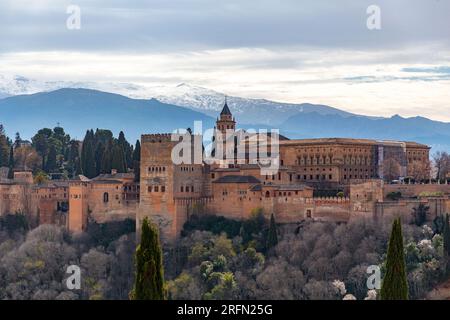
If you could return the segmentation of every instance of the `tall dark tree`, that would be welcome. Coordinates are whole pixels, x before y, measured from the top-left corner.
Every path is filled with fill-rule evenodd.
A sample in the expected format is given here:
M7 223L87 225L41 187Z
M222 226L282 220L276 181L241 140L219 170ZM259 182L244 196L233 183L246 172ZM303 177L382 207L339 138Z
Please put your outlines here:
M15 138L14 145L15 148L20 147L22 140L19 132L16 132Z
M57 168L57 158L56 150L55 146L51 145L49 151L45 167L45 171L48 173L55 172L55 171Z
M132 168L133 164L132 153L132 147L128 141L127 141L123 132L124 131L120 131L118 139L118 145L122 148L124 159L126 169L127 168Z
M8 141L8 139L6 136L3 125L0 124L0 167L4 166L8 166L9 158L9 153L10 149Z
M13 179L14 177L14 169L15 165L14 160L14 148L11 144L9 156L9 168L8 177L9 179Z
M141 150L140 141L138 140L137 139L133 153L133 163L134 175L134 179L137 183L139 181L140 177L140 164Z
M88 130L85 137L83 141L81 156L81 165L83 173L87 178L92 178L96 176L95 158L94 149L94 135L93 130Z
M145 218L142 223L141 236L141 242L137 248L135 256L136 269L135 282L134 287L131 293L131 298L135 300L164 300L165 298L162 253L159 238L159 234L157 226Z
M269 250L278 244L277 228L273 214L271 214L270 223L268 232L266 249Z
M103 165L103 159L105 155L106 152L109 152L109 150L104 150L106 149L102 143L98 143L96 147L95 155L96 169L96 175L98 175L102 173L108 173L104 171L107 169L103 169L104 165L105 167L109 167L109 164L107 164ZM109 157L108 159L108 163L110 161Z
M137 139L133 153L133 159L134 161L138 161L138 162L140 161L141 153L141 147L139 139L138 141Z
M123 150L117 143L113 148L112 155L112 159L111 168L117 170L117 172L122 173L126 172L126 165Z
M101 173L111 173L112 166L112 156L111 151L112 153L111 146L107 146L104 150L101 163Z
M68 161L67 165L69 173L72 177L74 176L82 173L80 161L79 141L73 140L72 139L69 143L67 159L68 159Z
M44 169L48 154L50 146L49 140L52 135L53 131L51 129L47 128L43 128L38 131L32 138L32 144L35 149L42 159L42 167L40 168Z
M403 242L402 228L400 218L394 220L391 234L388 246L386 265L386 273L383 280L381 291L381 299L386 300L408 300L408 289Z

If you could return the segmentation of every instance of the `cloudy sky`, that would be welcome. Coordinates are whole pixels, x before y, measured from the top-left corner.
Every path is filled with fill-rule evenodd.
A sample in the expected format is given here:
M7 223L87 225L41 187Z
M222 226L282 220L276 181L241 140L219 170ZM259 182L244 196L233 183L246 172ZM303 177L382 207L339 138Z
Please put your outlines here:
M1 0L0 5L0 75L20 75L40 80L127 82L148 85L176 85L182 82L205 87L232 95L257 98L261 97L284 102L304 102L328 104L341 109L362 114L390 116L394 114L405 116L420 115L450 122L450 0L320 0L312 1L290 0L141 0L36 0ZM66 25L67 6L78 5L81 10L81 29L69 30ZM367 8L374 3L381 9L381 30L367 29Z

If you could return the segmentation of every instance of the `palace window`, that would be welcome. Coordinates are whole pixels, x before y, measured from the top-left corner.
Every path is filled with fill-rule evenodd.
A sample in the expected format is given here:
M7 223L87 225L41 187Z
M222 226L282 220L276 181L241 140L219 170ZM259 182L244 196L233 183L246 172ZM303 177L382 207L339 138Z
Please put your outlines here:
M106 191L103 195L103 202L105 203L109 202L109 195Z
M165 186L161 186L161 192L165 192Z
M157 186L155 186L154 189L155 192L159 192L159 187Z

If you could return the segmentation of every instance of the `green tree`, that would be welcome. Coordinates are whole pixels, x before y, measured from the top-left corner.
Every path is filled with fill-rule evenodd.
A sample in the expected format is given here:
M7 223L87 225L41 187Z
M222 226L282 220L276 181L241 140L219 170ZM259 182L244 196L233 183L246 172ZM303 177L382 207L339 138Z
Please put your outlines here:
M108 147L108 146L104 148L104 150L101 163L101 173L111 173L112 166L112 162L111 147Z
M163 269L162 252L159 239L159 233L156 225L152 223L146 218L142 222L141 237L141 242L137 248L135 256L136 269L135 282L133 290L130 297L135 300L164 300L165 298Z
M0 167L4 166L8 166L9 158L10 147L9 146L8 139L6 136L3 125L0 124Z
M429 209L431 208L425 205L426 204L421 203L417 208L413 208L413 212L412 214L414 219L414 223L418 226L422 226L426 221Z
M126 166L124 154L123 150L118 144L113 147L112 154L112 159L111 168L117 170L117 172L122 173L126 172Z
M53 133L51 129L47 128L43 128L38 131L32 138L32 145L40 156L42 160L42 164L41 168L44 169L46 161L50 146L49 139Z
M105 172L106 169L103 168L109 167L109 163L103 163L103 159L107 150L104 149L106 149L102 143L98 143L96 148L95 155L96 171L96 175L98 175L102 173L108 173L110 172ZM110 160L108 157L107 161L110 162Z
M386 265L386 273L383 280L381 291L381 298L385 300L408 300L408 289L403 242L402 228L401 225L400 218L394 220L391 234L388 246Z
M43 171L41 170L37 172L34 177L34 183L38 184L39 185L44 184L48 181L48 177L46 173Z
M267 240L266 250L269 250L278 244L277 228L273 214L271 214L269 229L268 233Z
M56 149L54 145L51 145L49 151L47 158L45 169L46 172L49 173L54 172L57 168L57 154Z
M13 179L14 177L14 169L15 165L14 158L14 150L13 146L10 147L9 160L9 168L8 177L9 179Z
M81 165L83 173L86 177L91 178L95 177L96 175L95 157L94 150L94 135L93 130L88 130L85 137L83 141L81 156Z
M68 159L67 168L71 177L82 173L80 166L79 142L80 141L72 140L69 143L67 159Z
M133 160L134 178L135 182L138 182L140 178L140 164L141 150L140 141L138 140L137 139L133 153Z
M125 168L132 168L133 164L133 151L132 147L128 141L127 141L123 132L124 131L120 131L119 136L117 141L119 146L121 147L123 153L125 165Z

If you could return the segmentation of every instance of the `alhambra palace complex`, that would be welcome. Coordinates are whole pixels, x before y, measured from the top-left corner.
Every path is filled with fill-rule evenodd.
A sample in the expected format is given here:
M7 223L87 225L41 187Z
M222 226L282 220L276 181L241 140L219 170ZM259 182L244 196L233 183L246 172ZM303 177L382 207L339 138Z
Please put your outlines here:
M160 226L163 239L169 241L177 238L184 224L191 214L213 214L235 219L247 219L255 209L261 209L267 217L273 213L277 223L297 223L306 219L316 220L345 221L358 216L376 219L388 215L398 215L411 216L411 212L422 203L430 207L430 219L450 211L450 184L385 184L388 160L396 161L399 171L398 177L417 176L417 170L424 177L429 176L429 147L418 143L339 138L294 140L279 136L279 170L270 175L262 172L258 163L250 161L245 157L225 160L215 164L207 164L204 160L194 164L174 164L171 156L172 150L178 142L171 141L171 134L142 134L141 146L140 183L134 182L134 174L113 172L89 179L81 175L71 180L53 180L43 185L34 185L31 172L14 172L14 179L0 179L0 215L19 212L26 213L35 224L52 223L66 226L70 231L77 232L84 230L90 219L101 222L130 218L135 219L138 227L143 218L148 216ZM235 129L236 123L226 103L216 123L216 134L224 134L227 129L242 135L245 131ZM392 192L401 192L402 196L400 200L391 200L386 196ZM265 135L269 142L270 149L270 135Z

